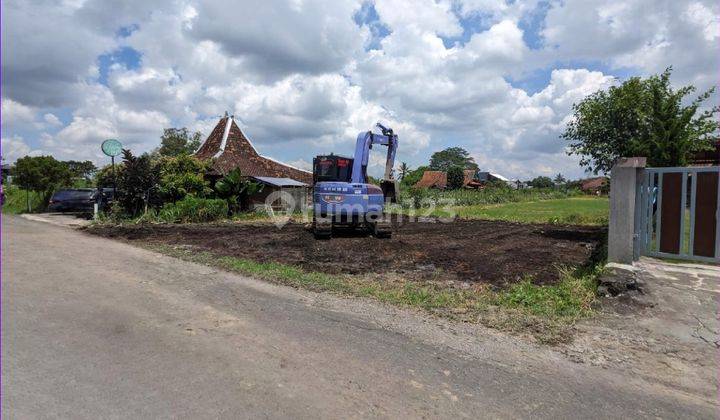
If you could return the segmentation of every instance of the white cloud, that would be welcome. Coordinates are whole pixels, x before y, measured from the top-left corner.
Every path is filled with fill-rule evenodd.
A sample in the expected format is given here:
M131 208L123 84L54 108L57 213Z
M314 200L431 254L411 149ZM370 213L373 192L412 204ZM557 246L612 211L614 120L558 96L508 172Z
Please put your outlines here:
M63 124L57 116L51 113L45 113L43 116L43 120L49 125L54 127L59 126Z
M5 125L9 124L26 122L30 122L34 120L36 112L31 107L27 106L8 98L2 98L1 106L2 118Z
M719 65L720 6L708 0L696 0L658 3L653 0L560 2L485 0L376 0L363 6L365 20L370 17L368 4L373 4L380 21L359 26L354 20L364 1L276 0L264 1L130 0L110 8L100 0L49 2L33 4L15 1L3 3L3 144L46 150L62 158L102 159L98 144L107 137L116 137L138 153L157 147L163 127L182 126L208 134L224 111L231 111L261 152L304 166L318 153L351 153L357 133L371 128L379 120L391 125L400 136L399 159L417 167L438 149L455 145L468 148L482 166L510 177L560 173L580 175L576 158L566 156L559 137L573 104L586 95L614 83L610 75L617 71L652 74L674 64L676 83L695 83L702 89L716 84ZM133 48L142 56L136 67L121 61L102 69L97 58L121 47ZM550 79L544 83L532 81L531 91L518 88L514 81L539 74ZM541 35L534 50L524 41ZM371 33L371 27L388 29L388 34ZM98 82L100 75L107 76L106 87ZM121 27L127 36L117 36ZM44 28L54 28L51 36Z
M514 21L505 20L494 25L488 31L473 35L466 47L472 59L495 63L508 61L517 63L522 60L528 49L523 40L523 34Z
M41 138L44 148L62 159L87 159L97 161L105 158L100 149L100 145L106 138L118 138L124 146L132 149L136 152L148 151L158 146L162 128L170 126L170 120L166 115L159 111L143 109L136 110L123 108L117 103L113 94L108 88L96 85L83 85L82 90L83 102L75 111L69 124L53 135L44 132Z
M312 74L342 70L355 54L361 52L365 35L361 29L352 23L352 15L360 8L360 2L351 0L337 0L330 2L319 0L306 0L289 4L287 0L272 0L260 2L243 2L233 7L225 1L200 1L194 6L195 14L190 23L189 35L199 41L210 41L220 46L226 55L240 60L241 66L268 80L277 79L296 72ZM252 18L238 21L238 16L252 16Z
M375 0L375 7L381 19L393 30L399 30L403 28L411 27L420 31L449 36L455 36L462 33L462 28L457 18L451 9L451 2L446 0Z
M697 26L701 29L705 39L708 42L714 42L720 35L720 16L701 3L697 2L692 2L687 8L683 15L684 18L689 22Z
M36 106L53 106L72 105L76 97L75 84L85 76L90 65L97 59L98 55L112 47L112 33L104 33L96 31L93 26L82 20L71 7L50 2L5 1L2 17L2 83L3 91L9 98L27 105Z
M672 65L674 69L674 82L679 84L694 83L704 90L717 83L716 71L720 64L720 56L716 39L719 29L720 4L712 0L660 2L652 0L638 0L623 2L616 0L598 0L591 2L571 2L555 3L548 13L543 34L550 47L545 56L560 60L581 59L603 61L617 67L639 68L643 74L657 73Z
M24 157L29 155L34 156L43 153L39 150L34 150L26 143L22 137L18 136L13 136L9 137L2 137L1 141L2 155L3 163L13 163L19 158Z
M287 162L291 165L297 168L303 169L306 170L312 170L312 162L307 161L304 159L298 159L293 161Z

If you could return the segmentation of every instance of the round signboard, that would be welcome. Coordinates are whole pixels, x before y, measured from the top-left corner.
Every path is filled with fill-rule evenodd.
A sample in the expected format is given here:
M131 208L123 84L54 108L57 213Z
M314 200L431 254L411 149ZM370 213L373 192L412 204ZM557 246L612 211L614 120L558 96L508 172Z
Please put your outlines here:
M108 139L103 142L101 146L103 153L111 157L118 156L122 151L122 144L118 140L114 139Z

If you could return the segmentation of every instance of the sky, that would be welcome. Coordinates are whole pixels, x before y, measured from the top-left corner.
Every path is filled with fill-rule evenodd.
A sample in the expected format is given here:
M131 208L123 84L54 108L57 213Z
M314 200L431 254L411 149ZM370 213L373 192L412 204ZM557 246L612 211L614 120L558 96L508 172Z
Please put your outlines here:
M100 165L108 163L99 146L104 139L116 138L137 154L157 148L164 127L187 127L206 136L227 110L262 154L308 169L313 156L326 153L351 154L357 133L371 129L378 120L392 127L399 136L397 163L406 161L411 168L428 163L431 153L456 145L469 151L481 168L516 180L560 173L571 179L584 176L577 157L566 155L566 142L559 137L571 117L572 105L587 95L636 76L648 76L673 65L674 85L695 84L701 91L717 85L720 66L720 3L714 0L374 0L275 0L253 1L129 0L109 3L101 0L7 0L2 2L2 156L6 164L26 155L50 154L59 159L91 160ZM385 153L371 155L371 173L380 173ZM719 103L717 94L710 99L715 106Z

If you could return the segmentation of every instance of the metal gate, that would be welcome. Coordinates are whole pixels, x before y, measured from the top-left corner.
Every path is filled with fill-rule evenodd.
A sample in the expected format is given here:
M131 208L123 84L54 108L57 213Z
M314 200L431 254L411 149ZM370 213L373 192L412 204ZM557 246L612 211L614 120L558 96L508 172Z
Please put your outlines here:
M688 167L646 168L642 174L638 188L636 211L636 254L660 257L686 259L719 263L720 259L720 165L711 167Z

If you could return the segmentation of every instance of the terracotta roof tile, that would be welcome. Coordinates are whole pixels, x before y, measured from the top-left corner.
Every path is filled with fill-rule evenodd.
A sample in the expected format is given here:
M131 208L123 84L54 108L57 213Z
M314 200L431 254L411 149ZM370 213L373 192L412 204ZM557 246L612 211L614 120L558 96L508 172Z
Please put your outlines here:
M224 175L238 167L244 176L257 176L287 178L293 179L308 184L312 184L312 172L302 170L260 155L253 146L231 117L222 117L216 126L203 144L195 154L200 159L213 159L212 166L213 170L219 174ZM227 118L231 118L231 124L224 151L219 154L225 129Z
M414 187L423 188L436 188L445 189L447 182L447 176L446 172L440 171L425 171L421 180L416 183Z
M445 189L447 185L447 173L443 171L425 171L421 180L416 183L414 187L425 188L434 188ZM463 186L466 186L471 183L474 179L476 171L472 170L464 170L464 175Z

